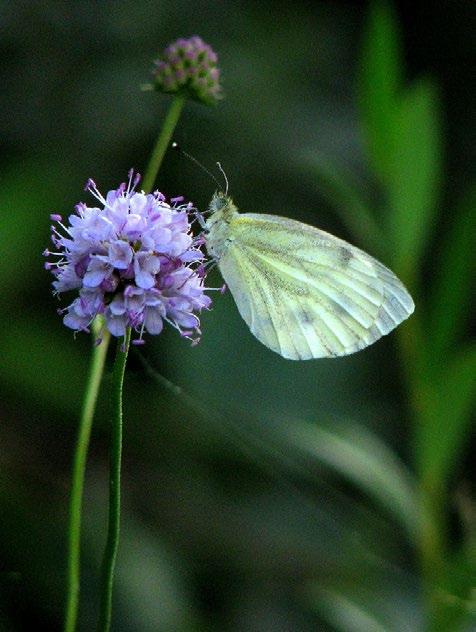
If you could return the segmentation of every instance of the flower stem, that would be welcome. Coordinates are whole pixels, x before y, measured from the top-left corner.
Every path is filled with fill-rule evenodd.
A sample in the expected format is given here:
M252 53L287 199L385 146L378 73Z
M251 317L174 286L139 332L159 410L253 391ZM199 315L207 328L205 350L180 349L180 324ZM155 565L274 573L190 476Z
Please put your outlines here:
M112 610L112 597L114 573L120 534L121 468L122 444L122 397L124 376L131 335L131 331L128 327L124 342L118 341L113 373L113 400L110 459L109 514L107 540L103 559L101 589L100 617L98 627L98 632L106 632L110 629Z
M110 628L112 615L112 599L114 575L120 532L121 488L122 424L122 394L124 377L132 330L128 327L123 345L118 343L113 373L113 399L112 436L110 458L109 515L107 538L102 567L100 615L98 625L98 632L108 632ZM152 190L166 150L178 121L185 102L185 96L175 96L170 107L155 145L143 180L143 188L147 193Z
M102 377L110 338L109 332L105 330L101 344L94 347L93 350L88 379L85 391L74 456L73 465L72 482L69 511L68 547L67 590L65 621L64 632L74 632L76 625L78 611L80 584L80 541L82 502L87 455L93 418ZM92 327L94 339L97 338L103 325L102 318L96 318Z
M176 95L173 99L165 119L160 133L155 145L147 168L143 180L143 187L144 191L149 192L152 190L166 150L169 144L185 103L186 97L182 95Z

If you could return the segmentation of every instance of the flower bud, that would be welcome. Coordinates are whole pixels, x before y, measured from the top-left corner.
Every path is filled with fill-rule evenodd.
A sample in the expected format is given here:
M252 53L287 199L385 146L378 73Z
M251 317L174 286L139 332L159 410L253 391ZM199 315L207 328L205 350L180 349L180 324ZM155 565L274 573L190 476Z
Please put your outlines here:
M220 82L220 72L217 66L217 56L210 46L203 41L199 36L194 36L187 39L181 38L169 45L155 63L154 78L154 88L165 93L180 93L207 105L215 104L222 96Z

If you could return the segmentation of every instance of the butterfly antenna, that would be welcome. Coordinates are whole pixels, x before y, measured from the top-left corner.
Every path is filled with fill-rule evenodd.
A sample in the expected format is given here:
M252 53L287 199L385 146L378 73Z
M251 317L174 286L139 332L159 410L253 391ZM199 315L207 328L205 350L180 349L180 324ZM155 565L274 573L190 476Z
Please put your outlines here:
M228 195L228 191L229 185L228 179L224 170L222 167L220 162L218 162L216 163L224 178L226 187L225 188L225 196Z
M193 156L184 150L179 146L177 142L172 142L171 148L182 154L191 161L195 164L211 178L219 188L222 188L216 177L201 163Z

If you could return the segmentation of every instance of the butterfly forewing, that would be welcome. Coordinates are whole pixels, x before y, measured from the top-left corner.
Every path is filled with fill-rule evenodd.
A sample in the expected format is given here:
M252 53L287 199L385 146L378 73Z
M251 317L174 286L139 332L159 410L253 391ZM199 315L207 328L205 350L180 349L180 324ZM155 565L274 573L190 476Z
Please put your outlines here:
M256 337L268 347L289 359L305 359L346 355L362 349L390 331L411 314L414 308L412 299L402 284L390 270L362 251L327 233L296 221L271 215L246 213L235 215L228 224L228 245L218 261L219 268L236 302L240 313Z

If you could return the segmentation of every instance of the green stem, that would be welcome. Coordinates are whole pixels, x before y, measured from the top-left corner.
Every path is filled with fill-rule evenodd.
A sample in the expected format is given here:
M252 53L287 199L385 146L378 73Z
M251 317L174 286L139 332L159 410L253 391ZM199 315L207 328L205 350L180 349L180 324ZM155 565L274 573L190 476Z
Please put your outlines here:
M101 589L101 596L100 615L98 627L98 631L106 632L110 629L112 610L112 597L114 573L120 534L121 468L122 444L122 397L124 376L131 335L131 331L128 327L124 342L118 341L115 362L113 372L113 407L111 436L110 467L109 507L108 531L106 546L103 559Z
M73 462L72 484L69 511L68 546L67 593L66 609L64 631L69 632L74 632L76 625L78 611L80 584L80 541L82 502L87 455L93 418L107 353L110 336L109 332L105 330L102 343L93 349L88 379L85 391ZM103 325L102 319L98 318L93 323L93 337L97 338Z
M164 156L171 139L185 103L186 97L182 95L177 95L174 98L168 111L145 173L143 181L143 188L146 192L150 192L153 188L159 170Z
M434 408L437 395L434 390L431 368L426 354L425 340L418 316L414 315L399 331L399 337L401 357L405 372L409 401L414 423L414 441L416 468L418 479L418 499L420 510L419 537L417 543L417 552L420 569L427 620L427 632L444 631L445 604L441 602L442 584L447 546L447 528L444 509L445 490L443 481L435 478L429 470L426 455L426 447L428 428L435 413Z

